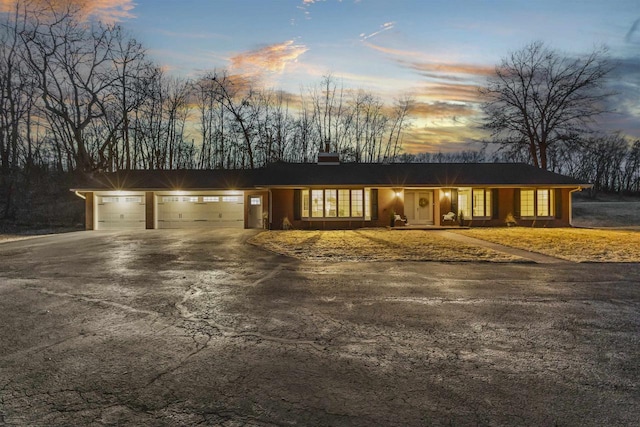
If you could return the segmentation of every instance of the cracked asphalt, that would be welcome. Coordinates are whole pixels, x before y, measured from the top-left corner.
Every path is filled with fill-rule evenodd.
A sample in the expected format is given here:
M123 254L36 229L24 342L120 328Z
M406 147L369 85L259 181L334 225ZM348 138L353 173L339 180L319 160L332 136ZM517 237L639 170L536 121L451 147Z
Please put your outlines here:
M640 417L640 264L531 264L384 262L368 263L301 262L266 252L245 242L256 232L248 230L153 230L130 232L78 232L0 244L0 426L132 425L143 426L207 425L239 426L306 425L332 426L505 425L636 425Z

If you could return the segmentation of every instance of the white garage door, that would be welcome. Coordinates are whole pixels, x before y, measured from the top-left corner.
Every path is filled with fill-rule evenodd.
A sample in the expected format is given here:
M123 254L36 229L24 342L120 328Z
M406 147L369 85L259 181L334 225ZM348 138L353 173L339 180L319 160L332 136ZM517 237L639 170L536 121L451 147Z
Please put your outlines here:
M96 195L96 228L99 230L114 229L145 229L145 210L144 195L140 194L120 196L106 195Z
M244 228L244 210L243 195L209 195L205 196L199 195L167 196L159 195L157 199L157 208L158 228L219 228L223 227Z

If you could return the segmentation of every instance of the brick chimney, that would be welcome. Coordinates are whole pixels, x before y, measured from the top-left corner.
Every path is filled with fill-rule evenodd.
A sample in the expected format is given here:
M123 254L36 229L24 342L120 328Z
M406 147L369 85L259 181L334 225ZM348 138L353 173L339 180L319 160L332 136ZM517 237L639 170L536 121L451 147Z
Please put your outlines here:
M320 151L318 154L317 164L322 165L340 165L339 154L334 152L330 152L330 142L327 140L325 143L325 148L324 152Z

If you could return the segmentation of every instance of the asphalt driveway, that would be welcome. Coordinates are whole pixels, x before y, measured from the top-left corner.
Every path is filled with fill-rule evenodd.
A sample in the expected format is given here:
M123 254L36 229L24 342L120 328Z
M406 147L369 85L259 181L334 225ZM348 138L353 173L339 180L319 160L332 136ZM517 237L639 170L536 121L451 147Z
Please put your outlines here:
M79 232L0 244L0 425L232 425L635 425L640 416L640 264L520 264L394 262L356 263L304 262L278 256L245 243L255 232L243 230L193 231L152 230L135 232Z

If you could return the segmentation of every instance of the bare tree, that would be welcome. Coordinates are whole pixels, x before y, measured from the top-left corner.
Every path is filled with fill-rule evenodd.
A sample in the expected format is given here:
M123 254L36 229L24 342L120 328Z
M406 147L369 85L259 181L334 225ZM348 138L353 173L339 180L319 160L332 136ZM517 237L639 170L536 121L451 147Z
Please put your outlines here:
M496 67L496 75L490 78L485 88L480 91L484 99L483 109L486 115L485 127L493 132L494 141L505 147L526 150L532 163L537 167L548 169L548 150L555 145L575 139L606 109L603 101L611 94L603 90L605 79L612 69L605 48L596 49L587 55L572 59L548 48L541 42L534 42L511 54Z
M20 34L25 47L27 62L36 81L48 118L64 140L67 149L71 151L75 168L87 172L96 168L95 160L91 155L83 134L92 121L105 115L103 102L108 99L114 78L110 70L112 66L110 51L113 35L112 29L95 23L83 23L78 20L79 11L69 6L61 10L51 6L47 8L33 13L33 19L29 20L29 26Z

